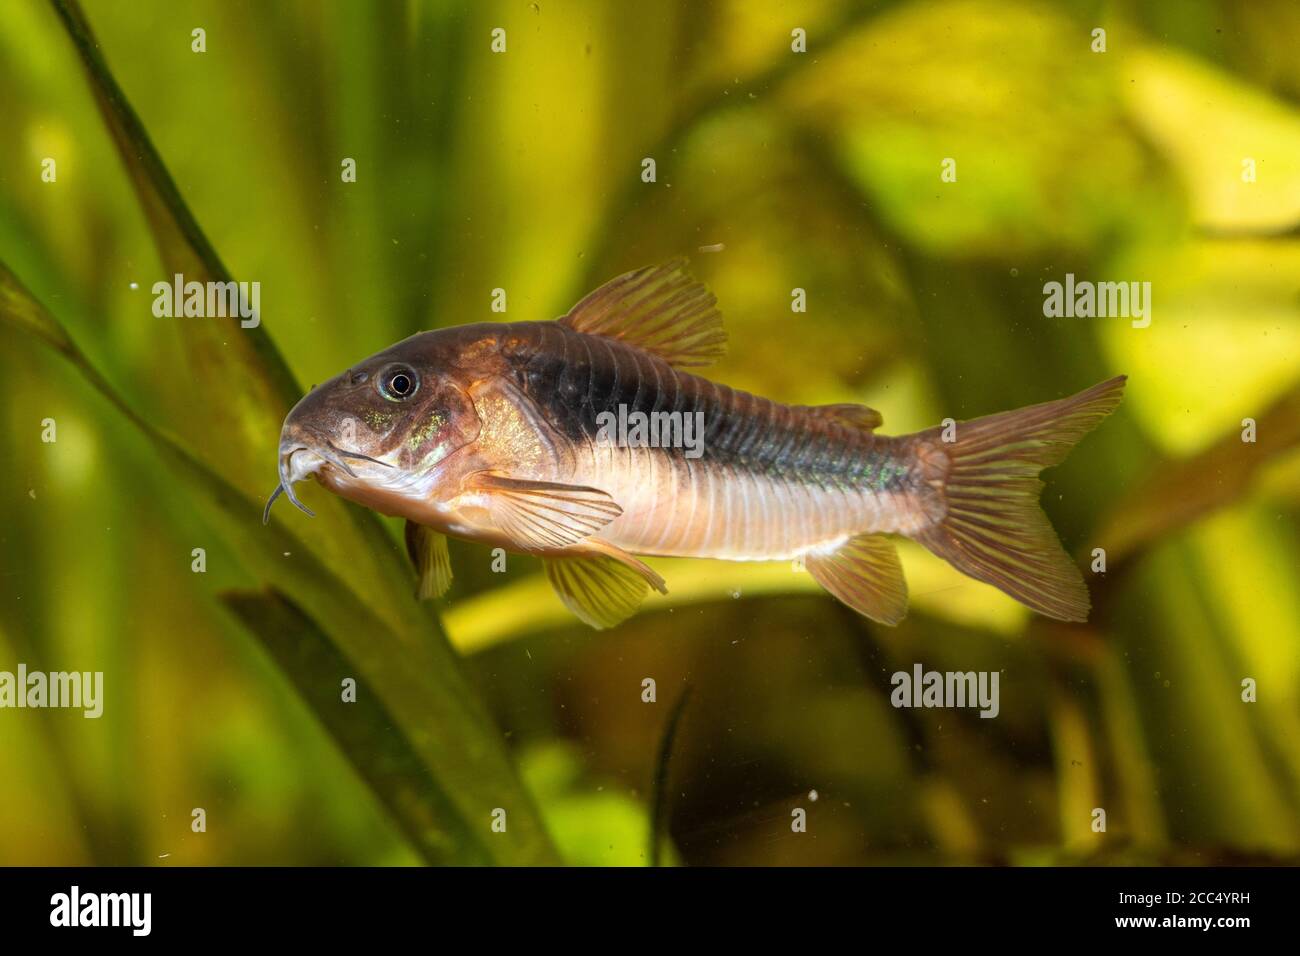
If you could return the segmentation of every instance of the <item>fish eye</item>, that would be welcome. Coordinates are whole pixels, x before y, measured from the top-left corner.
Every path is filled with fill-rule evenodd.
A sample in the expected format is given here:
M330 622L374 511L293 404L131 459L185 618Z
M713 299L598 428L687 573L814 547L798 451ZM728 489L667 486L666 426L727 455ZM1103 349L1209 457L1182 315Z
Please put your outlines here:
M392 401L402 401L414 394L418 387L419 382L418 377L412 368L402 365L394 365L385 369L377 380L380 392L388 399Z

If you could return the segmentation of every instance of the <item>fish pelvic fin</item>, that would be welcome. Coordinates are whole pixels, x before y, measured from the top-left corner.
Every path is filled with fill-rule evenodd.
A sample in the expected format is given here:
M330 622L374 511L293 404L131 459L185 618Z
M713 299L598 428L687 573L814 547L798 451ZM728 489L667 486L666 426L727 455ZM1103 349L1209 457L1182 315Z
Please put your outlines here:
M598 630L613 627L635 614L650 588L650 584L638 570L603 554L577 557L548 557L542 559L546 575L559 598L583 622Z
M446 536L429 527L407 520L405 524L405 540L407 551L416 573L417 582L415 595L418 600L431 600L442 596L450 588L452 580L452 569Z
M616 339L657 356L678 368L709 365L725 352L726 337L714 295L691 275L685 258L677 258L665 263L636 270L614 278L586 296L558 321L578 332Z
M832 551L811 550L804 557L804 566L820 586L849 607L876 622L891 626L897 625L906 615L908 600L907 588L896 548L887 537L876 534L861 534L850 538Z
M943 500L947 511L940 521L910 536L967 575L993 585L1039 613L1062 621L1085 622L1090 610L1090 598L1079 568L1065 551L1039 503L1041 470L1061 462L1073 447L1119 405L1127 376L1118 376L1070 397L956 424L954 442L942 442L940 428L908 437L922 462L927 480Z

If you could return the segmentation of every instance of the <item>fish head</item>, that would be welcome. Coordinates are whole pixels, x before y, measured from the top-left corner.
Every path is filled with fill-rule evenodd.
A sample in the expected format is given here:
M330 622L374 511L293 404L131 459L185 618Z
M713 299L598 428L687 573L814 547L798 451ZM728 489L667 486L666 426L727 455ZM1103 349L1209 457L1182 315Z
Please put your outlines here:
M292 491L292 484L311 476L334 493L388 514L411 517L436 497L440 471L450 457L473 442L481 427L473 402L459 381L457 367L439 359L438 349L430 347L429 337L437 333L421 333L373 356L309 391L289 412L282 429L279 446L279 485L267 503L264 520L268 519L272 502L283 492L297 507L311 514Z

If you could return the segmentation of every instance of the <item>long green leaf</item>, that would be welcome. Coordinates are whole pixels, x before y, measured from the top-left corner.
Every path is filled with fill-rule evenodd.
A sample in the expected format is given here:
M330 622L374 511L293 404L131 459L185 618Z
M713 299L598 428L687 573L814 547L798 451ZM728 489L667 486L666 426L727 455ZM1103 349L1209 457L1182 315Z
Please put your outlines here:
M555 855L531 800L521 784L500 735L464 677L459 659L438 632L423 633L424 612L411 599L401 611L400 628L392 627L362 602L350 587L321 564L303 542L276 522L264 528L257 519L258 505L130 407L49 312L32 297L10 270L0 261L0 323L32 335L66 357L103 396L148 437L192 494L193 504L245 562L250 573L272 584L299 607L310 608L361 683L373 689L428 773L449 796L445 804L425 808L429 819L438 819L441 835L427 839L425 848L443 844L457 849L454 862L475 862L481 858L480 841L491 835L487 853L495 863L554 863ZM499 807L508 811L508 834L490 834L491 813ZM349 754L354 763L372 759L365 751ZM446 806L454 806L456 813L448 818Z
M456 815L455 802L419 759L411 742L400 731L394 732L395 719L373 688L358 680L353 700L344 700L343 681L356 678L350 662L319 624L280 592L272 589L262 592L231 591L220 598L249 631L258 636L266 649L339 746L343 753L404 829L413 844L430 860L485 863L492 861L481 832L448 831L442 822Z
M263 493L273 486L281 418L302 393L264 325L242 329L236 318L209 317L200 322L176 326L191 366L192 380L168 401L178 409L187 434L219 438L190 448L206 465L251 496ZM232 278L181 195L138 115L112 74L77 0L50 0L85 69L92 94L138 198L168 280L177 272L188 280L227 282ZM386 610L407 598L402 558L373 515L348 508L326 495L316 508L320 520L301 532L315 551L340 575L347 575L363 593L376 596L372 605L395 622ZM427 628L438 626L429 614Z
M151 229L158 253L169 275L179 273L194 281L230 281L229 273L186 204L140 120L112 74L77 0L51 0L84 66L100 113L121 157ZM245 329L238 328L238 318L216 318L186 327L188 347L200 377L219 388L237 379L242 385L228 400L211 406L209 413L222 416L232 428L270 426L269 435L278 433L277 410L296 399L300 391L288 367L261 325ZM238 452L246 453L266 446L261 433L249 430L252 441Z

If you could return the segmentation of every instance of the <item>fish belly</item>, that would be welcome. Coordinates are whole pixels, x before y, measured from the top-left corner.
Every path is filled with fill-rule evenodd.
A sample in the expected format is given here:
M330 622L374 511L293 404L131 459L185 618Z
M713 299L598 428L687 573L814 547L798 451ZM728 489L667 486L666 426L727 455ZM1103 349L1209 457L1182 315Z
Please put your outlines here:
M772 475L651 449L617 449L595 468L588 483L610 492L624 512L597 536L627 551L641 554L755 561L791 559L818 547L831 547L853 534L903 531L911 524L913 508L907 495L863 487L847 488Z

